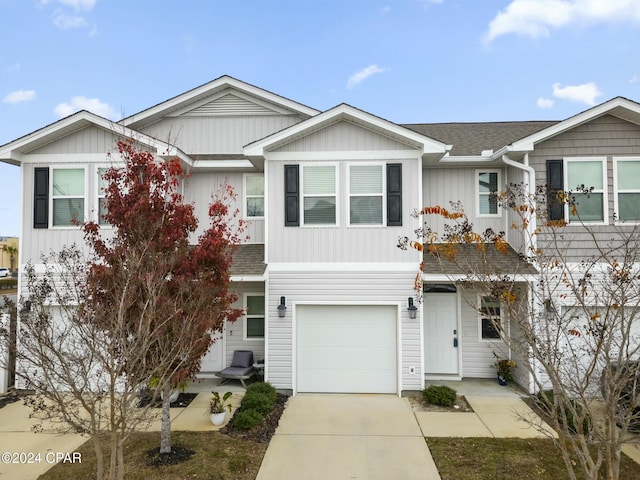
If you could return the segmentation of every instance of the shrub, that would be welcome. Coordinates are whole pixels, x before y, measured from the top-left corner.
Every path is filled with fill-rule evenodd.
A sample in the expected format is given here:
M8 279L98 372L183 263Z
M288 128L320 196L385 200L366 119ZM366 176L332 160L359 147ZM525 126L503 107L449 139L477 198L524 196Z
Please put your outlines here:
M583 418L582 428L585 435L588 434L591 428L591 419L589 415L583 413L583 407L577 401L572 399L563 404L558 404L556 414L558 422L564 426L564 418L566 416L567 426L571 433L578 433L578 429L576 423L573 413L574 410L578 416ZM544 412L551 415L554 408L554 394L552 390L540 391L536 396L536 402Z
M457 391L445 385L436 386L435 384L424 389L422 393L424 401L430 404L451 407L454 405L457 398Z
M277 394L276 390L270 383L264 382L258 382L249 385L246 390L246 394L260 393L265 395L269 398L275 403L277 398Z
M0 279L0 289L13 289L17 288L17 278L4 278Z
M258 412L263 416L267 415L274 407L275 401L266 395L262 393L256 392L251 392L247 391L242 399L241 404L242 410L254 410Z
M252 409L248 409L237 412L234 418L233 426L240 430L249 430L257 426L263 421L264 417L257 411Z

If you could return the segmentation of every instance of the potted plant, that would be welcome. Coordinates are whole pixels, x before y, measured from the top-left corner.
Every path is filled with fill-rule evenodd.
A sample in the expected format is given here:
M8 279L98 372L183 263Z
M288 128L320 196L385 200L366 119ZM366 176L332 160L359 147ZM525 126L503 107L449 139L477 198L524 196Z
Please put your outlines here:
M497 372L498 378L498 383L503 386L505 386L513 380L513 376L512 371L516 366L516 362L512 360L508 359L498 359L496 363Z
M214 425L221 425L225 421L227 412L226 409L231 413L232 407L230 403L224 403L232 396L232 392L227 392L221 397L219 392L212 391L212 396L209 403L209 411L211 423Z

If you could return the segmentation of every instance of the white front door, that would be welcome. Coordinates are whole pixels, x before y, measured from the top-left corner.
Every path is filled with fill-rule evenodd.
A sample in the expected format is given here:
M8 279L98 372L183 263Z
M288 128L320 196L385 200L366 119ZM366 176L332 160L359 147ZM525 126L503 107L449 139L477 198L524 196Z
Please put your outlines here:
M458 374L458 340L459 336L457 321L457 295L449 293L425 293L423 306L424 316L425 374Z
M223 341L221 333L217 332L213 335L214 342L210 347L206 355L202 359L200 374L209 374L210 377L214 372L218 372L224 368L223 355Z

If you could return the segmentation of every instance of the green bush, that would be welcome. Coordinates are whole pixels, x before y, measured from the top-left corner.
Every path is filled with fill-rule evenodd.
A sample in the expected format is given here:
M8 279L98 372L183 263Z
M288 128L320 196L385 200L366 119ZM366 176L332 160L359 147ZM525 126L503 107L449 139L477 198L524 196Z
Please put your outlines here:
M258 411L251 409L236 412L234 419L233 426L240 430L249 430L257 426L263 421L264 417Z
M578 417L583 417L582 425L584 435L588 434L591 429L591 419L589 415L583 413L583 407L575 400L569 400L567 404L558 404L556 414L559 424L564 425L565 416L568 428L572 433L578 433L577 425L573 413L574 410ZM554 408L554 394L552 390L540 391L536 396L536 402L547 414L551 415Z
M264 382L258 382L249 385L246 390L246 394L260 393L265 395L269 398L275 403L277 398L277 394L276 390L270 383Z
M13 289L17 288L17 278L4 278L0 279L0 289Z
M274 408L275 401L266 395L262 393L256 392L251 392L247 391L241 401L241 410L254 410L258 412L263 416L265 416Z
M445 385L433 385L426 388L422 391L423 399L426 402L430 404L448 407L453 407L457 398L457 391Z

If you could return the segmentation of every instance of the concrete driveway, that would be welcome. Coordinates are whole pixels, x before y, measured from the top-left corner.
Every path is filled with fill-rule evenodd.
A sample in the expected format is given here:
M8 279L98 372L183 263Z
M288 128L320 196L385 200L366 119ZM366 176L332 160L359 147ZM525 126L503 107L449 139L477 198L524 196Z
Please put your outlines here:
M256 480L279 480L286 479L309 480L353 480L404 479L436 480L440 478L419 426L407 399L389 395L299 395L290 398L275 435L271 440Z

